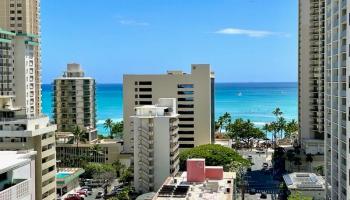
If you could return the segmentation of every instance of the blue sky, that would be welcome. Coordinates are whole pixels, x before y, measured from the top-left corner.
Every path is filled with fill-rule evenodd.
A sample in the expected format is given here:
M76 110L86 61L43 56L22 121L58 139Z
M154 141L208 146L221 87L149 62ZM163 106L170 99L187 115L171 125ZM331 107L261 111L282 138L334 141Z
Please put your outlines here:
M66 63L71 62L81 63L87 75L95 77L98 83L122 83L122 74L149 73L163 73L167 70L178 69L189 72L191 63L209 63L215 72L217 82L262 82L297 81L297 0L291 0L122 0L61 0L59 1L41 1L43 83L50 83L65 70Z

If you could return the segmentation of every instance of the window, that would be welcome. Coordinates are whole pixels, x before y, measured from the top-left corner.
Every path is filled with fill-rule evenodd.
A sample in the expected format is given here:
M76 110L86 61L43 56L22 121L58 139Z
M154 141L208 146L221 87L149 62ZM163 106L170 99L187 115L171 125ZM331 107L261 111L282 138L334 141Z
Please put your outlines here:
M177 91L178 95L192 95L195 93L192 91L178 91L178 93Z
M10 14L15 14L15 12L16 11L12 10L11 9Z
M194 131L178 131L178 135L179 133L180 135L182 134L189 135L187 134L193 135L194 133Z
M140 98L152 98L152 95L139 95Z
M139 88L139 91L142 92L151 92L152 90L152 88Z
M187 97L185 98L178 98L178 101L193 101L193 97Z
M194 105L180 104L178 104L178 108L194 108Z
M17 7L21 7L22 5L21 4L17 4Z
M194 141L194 138L179 138L179 141Z
M194 146L194 144L179 144L179 148L193 148Z
M193 88L193 84L178 84L178 88Z
M177 125L181 128L194 128L194 124L179 124Z
M139 85L152 85L152 82L150 81L141 81L140 80Z
M17 17L17 20L22 20L22 17Z
M189 114L194 114L194 111L178 111L178 114L182 114L187 115L185 114L191 115Z
M142 105L152 105L152 101L140 101L139 104Z
M179 118L179 121L194 121L194 118Z
M17 13L20 14L22 13L21 10L18 10Z

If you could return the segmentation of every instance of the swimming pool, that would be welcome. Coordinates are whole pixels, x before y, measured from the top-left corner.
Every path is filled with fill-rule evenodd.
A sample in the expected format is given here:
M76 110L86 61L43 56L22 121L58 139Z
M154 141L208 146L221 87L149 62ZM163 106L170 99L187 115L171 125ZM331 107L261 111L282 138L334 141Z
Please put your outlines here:
M56 173L56 178L59 179L63 179L71 175L71 173L65 172L60 172Z

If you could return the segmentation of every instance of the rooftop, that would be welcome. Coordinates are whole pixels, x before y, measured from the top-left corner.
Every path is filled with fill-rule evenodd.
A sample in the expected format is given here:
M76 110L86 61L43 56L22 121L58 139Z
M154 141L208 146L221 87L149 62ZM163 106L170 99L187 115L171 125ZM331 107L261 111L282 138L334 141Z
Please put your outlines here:
M36 155L36 152L34 151L29 150L27 151L0 151L0 174L4 173L23 166L31 162L31 156Z
M204 182L187 182L187 172L183 172L180 176L174 177L168 177L161 189L157 193L153 199L154 200L164 200L173 199L182 200L211 199L230 200L232 199L233 191L232 192L234 177L235 179L235 173L229 172L224 172L224 176L222 180L207 180Z
M317 176L316 174L312 173L304 173L296 172L294 173L288 174L283 176L283 178L288 188L288 189L297 190L325 190L325 181L323 177L321 176Z

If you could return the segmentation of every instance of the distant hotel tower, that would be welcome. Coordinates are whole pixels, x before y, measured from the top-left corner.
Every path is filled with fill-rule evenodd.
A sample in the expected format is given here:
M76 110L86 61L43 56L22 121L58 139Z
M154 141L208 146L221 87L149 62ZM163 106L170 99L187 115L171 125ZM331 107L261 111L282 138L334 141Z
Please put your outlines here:
M212 143L214 140L214 93L214 74L210 69L210 65L206 64L192 64L192 74L187 74L180 71L168 71L168 73L163 75L124 75L123 86L123 94L124 132L124 150L129 153L133 152L130 145L133 141L133 135L130 124L131 120L129 117L135 114L134 106L151 105L156 104L159 98L175 98L177 101L177 108L179 116L179 137L180 149L192 148L199 145Z
M299 116L301 132L300 135L301 143L304 147L310 147L308 140L312 139L316 139L311 149L316 149L317 140L324 140L325 166L324 164L327 187L327 199L350 199L349 193L350 189L349 178L350 174L349 139L350 114L349 113L349 64L348 60L349 54L349 44L348 40L350 35L348 31L350 0L299 0Z
M135 114L131 118L131 125L134 136L134 142L132 145L134 148L133 158L134 166L134 185L136 190L143 193L151 191L157 191L168 176L175 176L179 170L179 146L178 139L179 139L178 130L179 116L176 112L176 98L161 98L156 105L151 105L135 107Z
M65 71L62 77L55 79L54 84L54 117L58 132L70 132L77 126L89 132L89 140L93 140L97 138L96 123L95 96L95 81L93 78L84 76L84 73L79 64L67 64L67 71Z
M51 124L48 117L42 116L41 109L40 44L39 1L35 0L1 0L0 3L0 150L33 150L37 152L35 160L35 196L37 200L52 200L56 199L56 165L55 142L55 134L56 126Z

